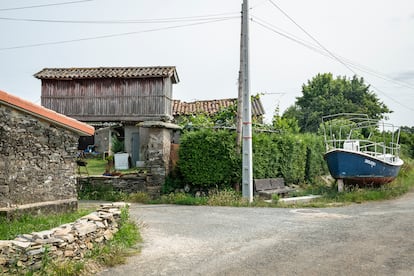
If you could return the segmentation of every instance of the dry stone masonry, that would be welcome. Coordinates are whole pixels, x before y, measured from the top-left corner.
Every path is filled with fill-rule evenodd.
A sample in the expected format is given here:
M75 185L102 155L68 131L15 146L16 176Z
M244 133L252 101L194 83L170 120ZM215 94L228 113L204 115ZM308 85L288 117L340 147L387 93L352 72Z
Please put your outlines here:
M15 208L20 205L73 199L73 204L66 204L65 208L75 209L77 205L76 196L76 164L75 160L77 151L78 135L67 129L38 118L5 105L0 105L0 208Z
M117 232L121 213L121 208L126 207L126 203L111 203L101 205L101 208L94 212L79 219L73 223L65 224L53 229L29 234L24 234L20 235L13 240L0 240L0 273L13 273L18 269L22 271L35 270L40 268L42 264L42 260L46 253L52 260L62 260L66 259L77 260L82 260L86 252L94 248L95 244L99 244L112 239L113 235Z

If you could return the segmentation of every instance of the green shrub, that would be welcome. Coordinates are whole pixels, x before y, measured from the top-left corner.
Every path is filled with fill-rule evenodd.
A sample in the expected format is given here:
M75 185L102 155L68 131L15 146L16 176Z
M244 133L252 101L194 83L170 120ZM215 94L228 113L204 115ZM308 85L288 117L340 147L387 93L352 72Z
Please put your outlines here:
M208 198L207 204L213 206L243 206L248 205L248 203L247 199L242 198L240 194L231 189L223 189L225 190L218 191L210 194Z
M285 178L286 182L291 183L313 182L315 176L323 174L327 172L326 166L323 157L324 149L322 137L310 134L269 133L258 133L253 136L253 160L254 178L270 178L281 177Z
M150 197L147 193L143 192L138 192L130 194L129 193L128 200L129 202L142 203L147 203L151 201Z
M178 162L178 165L183 176L184 181L198 187L222 187L229 186L233 183L239 182L240 178L240 157L235 150L235 134L222 130L216 131L208 129L197 131L184 133L181 139L181 143L179 153L180 158Z
M182 188L185 183L202 188L218 188L231 187L231 183L240 183L241 165L240 155L235 153L235 134L225 130L217 131L205 129L200 131L187 132L182 136L178 166L182 176L172 176L167 179L163 188L163 193L169 193L178 188ZM322 137L314 134L268 133L253 133L253 178L268 178L283 177L287 183L314 183L315 177L327 173L327 168L323 156L325 150Z

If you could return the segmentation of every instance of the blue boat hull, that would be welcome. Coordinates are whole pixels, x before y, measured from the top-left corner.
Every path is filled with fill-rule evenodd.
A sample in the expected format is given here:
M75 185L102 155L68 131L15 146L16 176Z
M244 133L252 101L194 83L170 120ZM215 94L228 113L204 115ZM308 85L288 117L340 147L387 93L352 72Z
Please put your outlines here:
M395 165L375 158L366 154L359 152L336 149L328 152L324 156L331 174L336 179L343 179L346 184L378 185L388 183L394 180L397 176L401 167L402 162Z

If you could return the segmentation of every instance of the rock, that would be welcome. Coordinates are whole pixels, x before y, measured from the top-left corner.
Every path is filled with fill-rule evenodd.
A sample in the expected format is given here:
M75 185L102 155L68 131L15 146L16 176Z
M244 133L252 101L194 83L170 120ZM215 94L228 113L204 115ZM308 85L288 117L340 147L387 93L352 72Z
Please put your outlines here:
M82 218L94 221L102 221L102 218L97 215L99 214L95 212L93 213L92 213L83 217Z
M35 238L46 239L50 238L50 237L53 233L55 231L50 230L47 230L39 232L33 232L32 234L34 239Z
M82 224L75 226L75 230L77 231L79 236L83 236L96 230L97 228L96 224L90 223L85 223L83 224Z
M107 230L103 233L105 234L103 235L106 240L111 240L113 238L113 234L111 230Z
M7 262L7 260L5 258L1 257L0 258L0 265L2 266L6 264Z
M26 242L16 241L15 240L11 241L12 244L21 249L25 249L31 246L33 244L30 242Z
M96 221L95 223L98 228L105 228L105 224L104 223L100 221Z
M42 247L42 248L31 250L26 252L27 255L30 256L41 254L45 251L45 248Z
M76 254L73 253L75 252L71 250L67 250L65 251L64 252L64 256L67 257L72 257Z
M99 243L103 242L104 238L103 236L100 237L95 239L94 241L97 243Z
M41 268L43 255L48 246L48 255L53 259L61 258L75 260L82 260L87 251L94 249L94 243L101 243L112 239L114 234L118 231L118 225L120 209L111 204L105 209L90 214L80 219L73 223L66 224L49 230L19 235L15 240L7 241L0 241L0 273L11 271L17 267L22 271L35 270Z
M57 236L64 236L71 232L72 230L72 228L70 227L65 227L63 228L58 228L58 229L54 231L54 235Z

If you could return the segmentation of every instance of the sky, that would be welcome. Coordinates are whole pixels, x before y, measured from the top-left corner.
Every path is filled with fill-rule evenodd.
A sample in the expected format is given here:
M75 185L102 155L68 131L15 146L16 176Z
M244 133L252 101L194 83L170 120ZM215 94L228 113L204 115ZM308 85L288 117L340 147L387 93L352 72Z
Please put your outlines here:
M40 104L41 82L32 75L44 68L75 67L176 66L180 82L174 86L173 97L184 101L207 100L237 97L240 50L240 14L242 0L27 0L1 0L0 5L0 90ZM356 74L364 79L374 93L394 112L388 116L395 125L414 126L414 2L410 0L315 0L311 1L287 0L250 0L250 81L252 94L262 93L261 98L266 111L265 120L270 122L276 108L281 112L295 103L296 97L302 96L301 87L319 73L331 73L335 76L351 77Z

